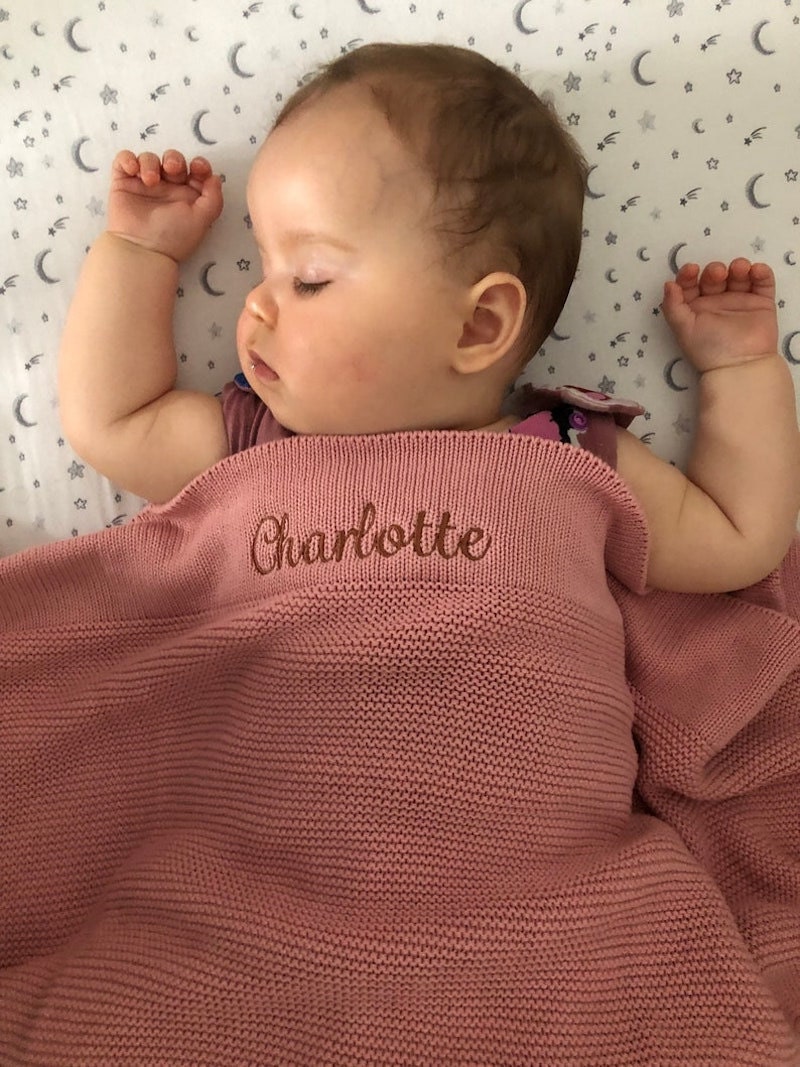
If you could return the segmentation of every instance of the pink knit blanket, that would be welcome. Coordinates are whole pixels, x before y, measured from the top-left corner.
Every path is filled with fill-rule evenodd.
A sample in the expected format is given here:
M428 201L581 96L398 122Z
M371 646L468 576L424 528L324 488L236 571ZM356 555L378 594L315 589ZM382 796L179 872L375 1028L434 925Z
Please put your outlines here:
M800 1060L800 550L796 545L780 572L738 597L643 593L647 538L639 509L613 471L588 451L516 435L421 432L356 438L294 438L237 453L128 525L0 560L0 1064L50 1067L301 1065L797 1065Z

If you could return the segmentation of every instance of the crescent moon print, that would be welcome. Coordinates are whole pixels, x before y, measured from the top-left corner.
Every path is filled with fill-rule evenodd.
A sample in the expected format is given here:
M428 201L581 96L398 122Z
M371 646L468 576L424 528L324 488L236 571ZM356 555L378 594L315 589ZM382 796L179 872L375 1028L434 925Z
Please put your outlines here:
M797 265L796 254L792 249L784 254L784 261L787 265L792 266Z
M664 379L671 390L679 392L688 390L688 386L682 386L677 384L674 380L674 369L677 364L683 362L682 356L670 361L664 369Z
M764 176L763 172L752 176L746 184L746 194L748 201L754 208L763 209L768 208L771 204L759 201L756 195L755 188L757 182Z
M71 48L75 51L81 53L91 52L91 48L81 46L75 41L74 34L74 30L76 26L83 18L77 17L69 20L64 29L64 37Z
M761 54L767 56L775 54L775 50L767 49L763 44L760 38L761 33L765 26L769 25L769 20L763 20L754 27L752 34L752 42L755 49Z
M22 413L22 404L27 399L29 394L21 394L15 398L12 407L15 420L20 425L29 428L38 425L38 423L26 420Z
M200 123L204 116L210 113L207 109L197 112L193 117L191 125L192 131L196 139L201 143L207 145L214 145L218 141L206 138L200 127Z
M602 198L607 194L603 193L598 193L592 190L589 185L589 179L594 171L597 167L597 164L590 167L587 173L586 180L586 194L591 199L598 199Z
M563 335L557 332L556 329L553 329L550 336L557 341L566 341L570 339L570 335Z
M650 257L646 254L647 250L646 246L641 246L637 251L637 257L640 261L645 262L650 262Z
M702 134L706 132L705 128L701 125L704 119L700 118L696 118L692 123L692 128L695 133Z
M791 349L791 345L794 338L800 335L800 330L795 330L790 333L783 339L782 350L784 356L792 365L800 365L800 357L793 356Z
M216 264L215 260L204 265L200 272L200 282L203 289L207 294L217 297L226 295L224 291L214 289L209 282L208 277L210 271Z
M380 13L381 9L376 8L372 8L367 5L366 0L357 0L359 6L361 10L368 14L376 14Z
M677 274L680 268L677 261L677 257L680 251L686 246L686 242L681 242L681 243L674 245L670 251L668 257L668 263L673 274Z
M185 34L188 40L194 43L198 42L200 39L197 33L195 26L190 26L185 30Z
M292 16L296 19L302 19L304 16L302 12L300 4L294 3L296 4L292 4L290 9Z
M77 166L83 171L89 173L97 172L99 168L90 166L85 163L81 157L81 149L83 145L91 139L88 137L83 137L73 143L71 151L72 157Z
M41 37L45 36L44 30L41 30L41 25L39 21L36 21L32 24L31 29L34 35Z
M641 74L640 67L641 63L645 56L649 55L651 50L646 50L639 53L633 60L631 66L632 74L635 81L642 86L650 86L657 83L653 80L648 80Z
M50 277L47 273L44 267L44 258L51 253L52 249L45 249L37 254L35 258L35 270L39 278L47 284L57 284L61 279Z
M523 12L530 0L522 0L517 5L514 11L514 22L518 30L525 35L530 35L538 32L538 28L530 28L526 26L523 20Z
M617 284L619 280L616 274L616 268L609 268L605 273L606 280L613 284Z
M238 76L244 78L250 78L255 75L251 72L247 72L241 69L238 63L238 52L245 46L246 42L240 42L231 47L228 54L228 62L233 72Z

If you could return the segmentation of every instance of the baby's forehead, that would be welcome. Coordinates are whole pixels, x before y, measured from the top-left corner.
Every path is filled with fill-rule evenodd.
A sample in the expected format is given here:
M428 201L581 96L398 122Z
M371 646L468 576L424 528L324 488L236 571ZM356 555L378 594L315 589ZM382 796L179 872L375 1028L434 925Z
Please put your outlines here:
M392 210L429 208L433 197L433 185L425 169L413 153L398 139L377 107L351 101L344 106L333 107L323 98L307 105L287 122L271 132L259 150L248 180L247 195L250 208L267 203L277 195L297 201L335 203L354 216L371 216Z

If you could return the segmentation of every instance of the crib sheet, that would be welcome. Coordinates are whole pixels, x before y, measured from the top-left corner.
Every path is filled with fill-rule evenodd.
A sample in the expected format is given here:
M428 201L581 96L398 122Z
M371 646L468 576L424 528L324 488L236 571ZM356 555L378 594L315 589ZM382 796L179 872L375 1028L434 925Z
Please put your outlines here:
M497 0L488 5L471 0L300 0L294 3L193 0L147 5L110 0L0 1L0 150L2 385L0 392L0 554L128 521L143 503L100 477L72 450L59 423L56 370L59 337L82 257L104 225L109 166L120 148L161 152L169 146L208 157L225 179L226 211L193 259L183 265L175 323L180 385L216 393L237 369L233 333L238 311L257 271L244 194L247 169L280 103L316 65L371 40L438 41L474 48L521 74L538 92L549 93L591 163L580 271L558 325L526 370L525 379L545 385L570 382L635 399L647 408L639 432L660 456L681 464L685 459L693 423L694 381L658 311L663 280L684 261L744 256L770 261L779 279L781 348L800 385L800 267L800 76L800 0L769 0L756 6L740 0Z

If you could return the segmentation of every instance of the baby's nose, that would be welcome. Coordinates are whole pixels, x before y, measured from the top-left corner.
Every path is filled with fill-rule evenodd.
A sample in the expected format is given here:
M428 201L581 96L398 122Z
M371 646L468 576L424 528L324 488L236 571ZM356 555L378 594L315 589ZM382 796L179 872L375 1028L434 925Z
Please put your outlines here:
M250 314L272 328L276 324L278 312L277 305L266 282L262 282L251 291L246 300L246 309Z

